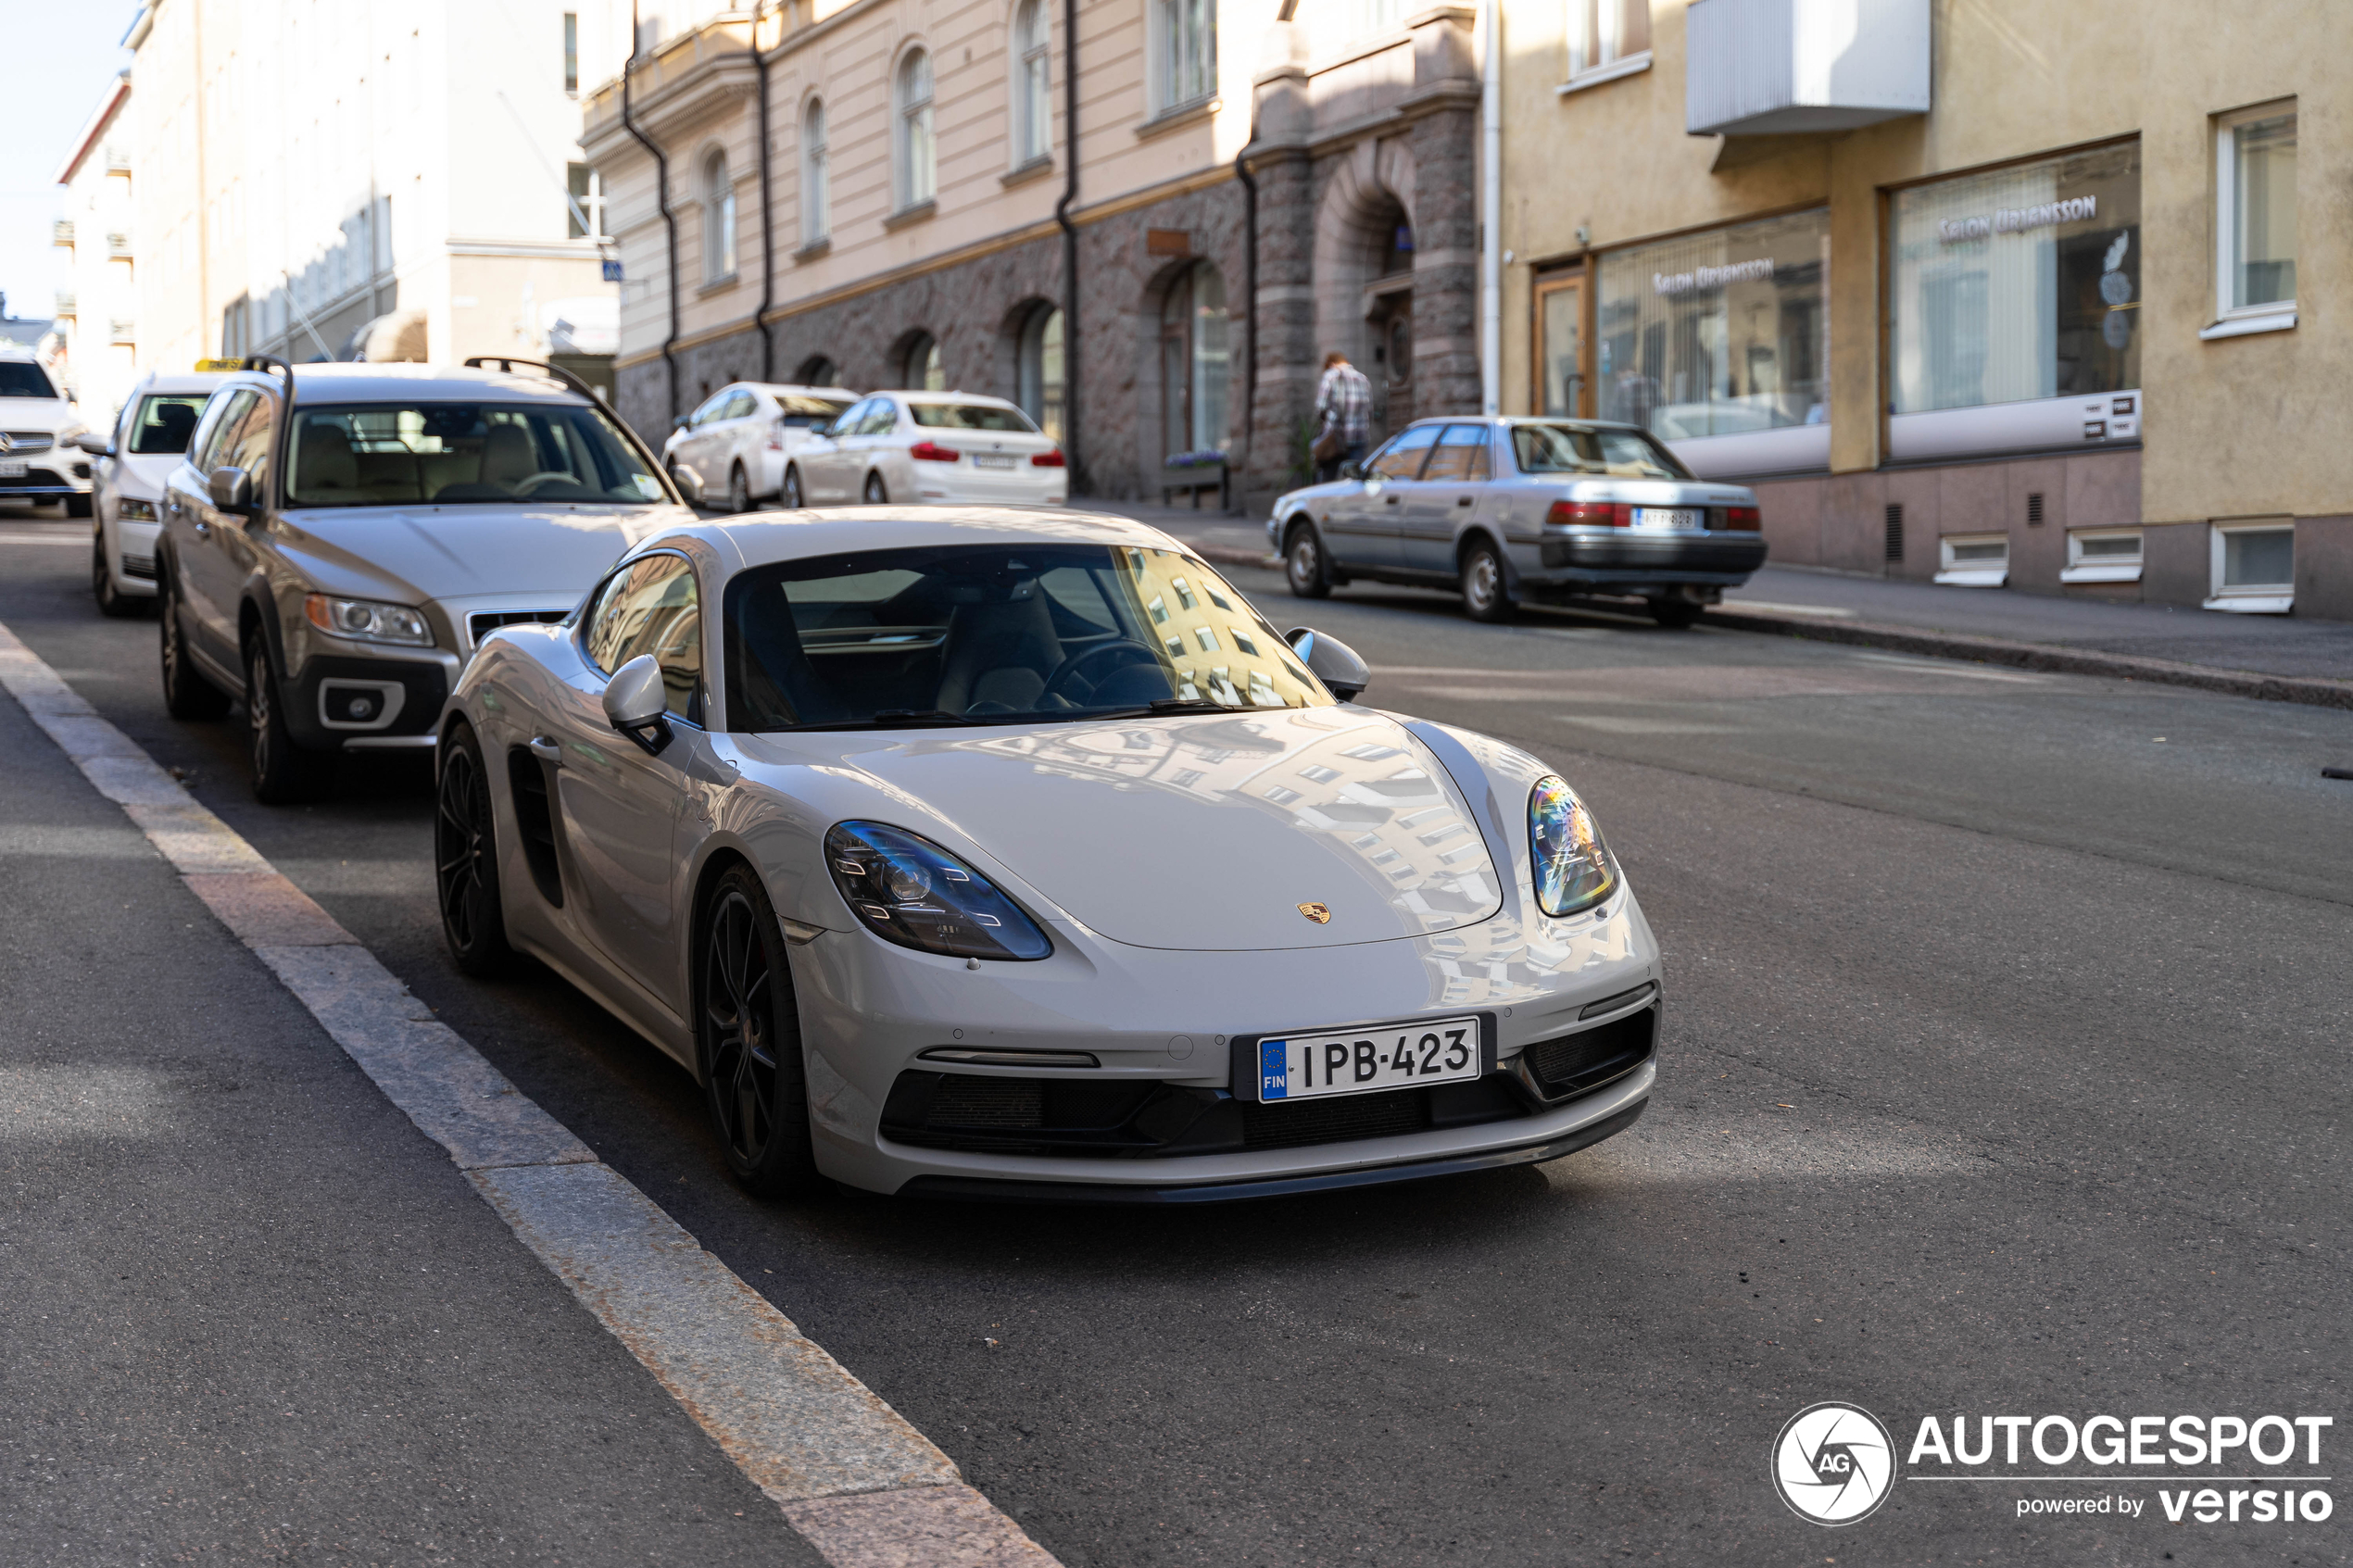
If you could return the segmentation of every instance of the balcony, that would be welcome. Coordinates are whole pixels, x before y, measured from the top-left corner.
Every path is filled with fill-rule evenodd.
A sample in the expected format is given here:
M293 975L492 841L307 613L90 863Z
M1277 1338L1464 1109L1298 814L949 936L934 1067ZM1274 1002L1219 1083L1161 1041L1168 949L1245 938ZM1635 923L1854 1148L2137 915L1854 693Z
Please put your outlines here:
M116 345L135 345L135 320L128 318L113 318L110 321L110 343Z
M54 316L64 319L78 319L77 294L71 290L58 290L55 292Z
M117 232L108 233L107 237L108 257L112 259L130 259L133 257L131 237L126 233Z
M1841 132L1929 111L1931 95L1931 0L1693 0L1687 13L1686 124L1691 134L1735 136Z
M52 244L56 246L71 248L76 243L75 224L71 220L59 219L52 221Z

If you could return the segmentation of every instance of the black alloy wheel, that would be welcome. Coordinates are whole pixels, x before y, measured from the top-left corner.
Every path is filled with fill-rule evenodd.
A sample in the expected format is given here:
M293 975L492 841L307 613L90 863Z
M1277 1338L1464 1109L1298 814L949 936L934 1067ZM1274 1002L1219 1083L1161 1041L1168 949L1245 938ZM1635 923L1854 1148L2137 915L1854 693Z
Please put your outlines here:
M219 720L227 714L232 698L193 667L186 646L179 605L167 582L159 585L159 661L165 708L171 718L186 721Z
M1688 629L1697 622L1705 608L1694 601L1675 597L1660 596L1648 599L1648 608L1655 621L1663 628L1673 630Z
M820 1182L812 1148L798 1010L782 933L763 887L749 867L737 863L723 873L706 903L698 968L699 1055L711 1111L732 1173L753 1196L774 1198L798 1196L814 1190Z
M94 534L93 556L93 592L97 605L103 615L112 618L130 618L140 614L145 607L143 601L134 600L119 590L108 558L104 536L102 532Z
M283 708L283 692L271 667L264 638L258 633L249 638L245 651L248 675L245 697L248 716L253 794L265 804L290 804L313 800L325 792L332 782L337 759L336 754L308 750L296 744L287 727Z
M878 472L869 472L863 489L863 501L869 505L885 505L888 499L886 484Z
M1460 576L1461 589L1466 610L1473 620L1489 624L1505 623L1513 618L1514 608L1508 592L1504 566L1492 545L1482 541L1472 546L1463 558Z
M1290 593L1295 596L1310 599L1327 598L1331 590L1331 582L1326 570L1318 539L1312 526L1302 523L1294 526L1287 543L1285 557L1286 577Z
M437 894L445 941L459 971L476 978L495 977L510 969L513 954L506 939L498 876L490 777L478 742L470 725L461 720L453 723L440 746L434 842Z
M799 474L796 465L786 469L780 497L783 508L786 509L799 509L805 505L805 501Z
M739 462L732 467L728 485L728 508L732 513L740 514L751 511L754 506L754 500L749 489L748 475Z

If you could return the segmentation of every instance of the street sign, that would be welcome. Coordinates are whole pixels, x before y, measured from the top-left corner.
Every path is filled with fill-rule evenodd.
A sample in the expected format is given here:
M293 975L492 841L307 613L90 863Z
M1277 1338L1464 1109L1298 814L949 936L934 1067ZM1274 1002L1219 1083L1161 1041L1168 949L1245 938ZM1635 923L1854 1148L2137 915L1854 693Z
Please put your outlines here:
M607 282L618 283L623 281L623 263L617 259L604 259L601 264L602 280Z

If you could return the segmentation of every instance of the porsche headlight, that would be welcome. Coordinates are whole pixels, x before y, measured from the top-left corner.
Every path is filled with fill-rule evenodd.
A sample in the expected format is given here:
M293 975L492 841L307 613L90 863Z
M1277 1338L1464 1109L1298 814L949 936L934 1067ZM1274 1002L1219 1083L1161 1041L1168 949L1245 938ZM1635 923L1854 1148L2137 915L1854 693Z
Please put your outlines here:
M422 646L434 645L431 628L421 611L411 607L311 594L305 600L306 616L314 626L336 635L360 640Z
M1053 947L1038 925L983 876L940 847L905 830L868 822L847 822L831 828L825 841L828 870L846 902L873 934L902 946L961 958L1031 960L1048 958Z
M1618 875L1590 812L1558 775L1548 775L1536 784L1528 803L1535 898L1545 914L1557 917L1579 912L1604 901L1616 890Z

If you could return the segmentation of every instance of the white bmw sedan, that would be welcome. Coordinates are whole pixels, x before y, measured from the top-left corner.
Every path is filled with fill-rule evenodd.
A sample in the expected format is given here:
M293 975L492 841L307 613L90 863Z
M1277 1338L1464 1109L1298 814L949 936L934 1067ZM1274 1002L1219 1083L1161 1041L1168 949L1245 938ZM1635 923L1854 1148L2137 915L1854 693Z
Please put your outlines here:
M879 1193L1088 1201L1194 1202L1303 1191L1555 1159L1630 1126L1651 1094L1661 1009L1659 948L1591 815L1567 784L1529 755L1486 736L1362 707L1365 665L1322 633L1278 633L1211 569L1165 533L1117 518L1005 508L779 513L664 531L626 555L564 624L507 626L484 640L444 716L439 752L436 873L447 943L463 971L493 972L520 949L542 959L698 1075L731 1169L755 1193L786 1197L831 1181Z
M1067 470L1063 452L1015 403L974 393L875 392L848 409L793 456L783 480L782 505L787 508L843 502L990 505L1062 505L1067 497Z

